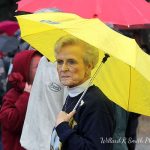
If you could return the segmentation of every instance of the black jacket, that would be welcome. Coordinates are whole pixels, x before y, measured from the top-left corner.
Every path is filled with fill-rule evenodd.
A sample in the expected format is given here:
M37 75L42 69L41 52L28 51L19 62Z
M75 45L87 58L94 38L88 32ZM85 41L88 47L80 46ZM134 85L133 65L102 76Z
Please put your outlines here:
M113 135L114 130L115 126L114 111L114 104L110 101L107 98L96 86L91 86L83 98L84 104L78 108L77 112L74 116L71 128L68 122L63 122L56 127L56 131L62 143L62 150L110 150L112 149L112 145L113 144L109 143ZM65 104L63 108L63 110L69 113L74 107L81 95L81 94L75 97L68 97Z

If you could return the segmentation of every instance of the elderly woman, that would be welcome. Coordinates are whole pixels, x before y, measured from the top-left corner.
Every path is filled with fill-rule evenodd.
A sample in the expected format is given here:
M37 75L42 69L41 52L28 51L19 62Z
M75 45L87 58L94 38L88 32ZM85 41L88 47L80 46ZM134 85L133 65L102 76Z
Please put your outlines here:
M55 55L57 62L57 69L59 76L60 81L63 85L68 87L68 96L62 110L58 115L55 128L53 131L51 143L51 150L60 150L58 149L65 150L111 150L113 145L108 142L113 135L115 125L114 124L114 112L113 103L109 101L99 88L92 84L88 89L82 100L79 107L77 108L76 112L72 111L82 94L88 85L89 81L91 77L91 72L97 63L99 58L99 54L98 50L94 48L80 40L74 37L70 36L61 37L57 42L55 46Z

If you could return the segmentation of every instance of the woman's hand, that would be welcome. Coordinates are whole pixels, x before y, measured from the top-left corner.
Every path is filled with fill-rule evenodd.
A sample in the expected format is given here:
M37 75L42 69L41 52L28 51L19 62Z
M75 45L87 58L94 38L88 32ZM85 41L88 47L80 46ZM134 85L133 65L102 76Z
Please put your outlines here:
M56 128L60 123L65 122L69 122L70 119L74 116L75 112L76 111L73 111L68 114L66 112L62 111L58 114L56 121Z
M32 86L31 84L26 83L25 86L24 91L28 92L29 93L30 93Z

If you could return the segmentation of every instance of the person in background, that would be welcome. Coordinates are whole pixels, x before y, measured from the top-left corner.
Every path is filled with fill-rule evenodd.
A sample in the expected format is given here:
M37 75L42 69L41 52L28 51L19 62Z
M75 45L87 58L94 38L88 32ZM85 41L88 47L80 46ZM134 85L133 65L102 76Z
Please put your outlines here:
M23 147L28 150L50 150L49 146L50 146L51 133L52 133L54 125L55 125L55 119L57 115L61 110L67 95L67 91L60 82L59 79L56 67L56 63L51 62L47 60L48 59L44 56L43 56L40 61L38 66L34 80L30 94L26 115L24 123L21 137L20 142L22 146Z
M13 60L13 69L11 73L8 77L8 81L12 86L10 90L4 95L3 100L3 101L0 113L0 122L2 126L2 142L4 150L25 150L21 146L19 141L20 139L21 134L25 116L30 92L34 78L39 61L41 57L40 53L34 50L26 50L16 54Z
M72 111L74 107L77 103L82 94L87 87L91 77L91 71L96 65L99 59L99 54L98 50L84 42L74 37L70 36L66 36L61 38L56 42L55 49L55 55L57 63L57 69L59 77L61 83L68 88L68 93L69 93L62 110L58 115L56 119L56 124L52 134L50 150L112 150L113 144L108 143L102 141L107 139L112 138L115 127L114 112L113 102L108 99L97 86L93 85L90 86L85 94L82 99L80 106L77 107L76 111Z
M1 51L0 54L0 106L2 103L2 99L4 92L5 94L6 88L6 74L3 60L3 55Z

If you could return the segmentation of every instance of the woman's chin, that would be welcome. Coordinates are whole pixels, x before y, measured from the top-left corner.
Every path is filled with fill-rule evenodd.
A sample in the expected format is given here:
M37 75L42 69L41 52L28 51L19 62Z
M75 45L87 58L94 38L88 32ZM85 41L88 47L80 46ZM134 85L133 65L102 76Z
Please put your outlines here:
M64 86L71 87L75 86L74 83L71 82L66 80L61 80L61 82Z
M69 86L70 84L70 82L66 80L61 80L61 83L65 86Z

